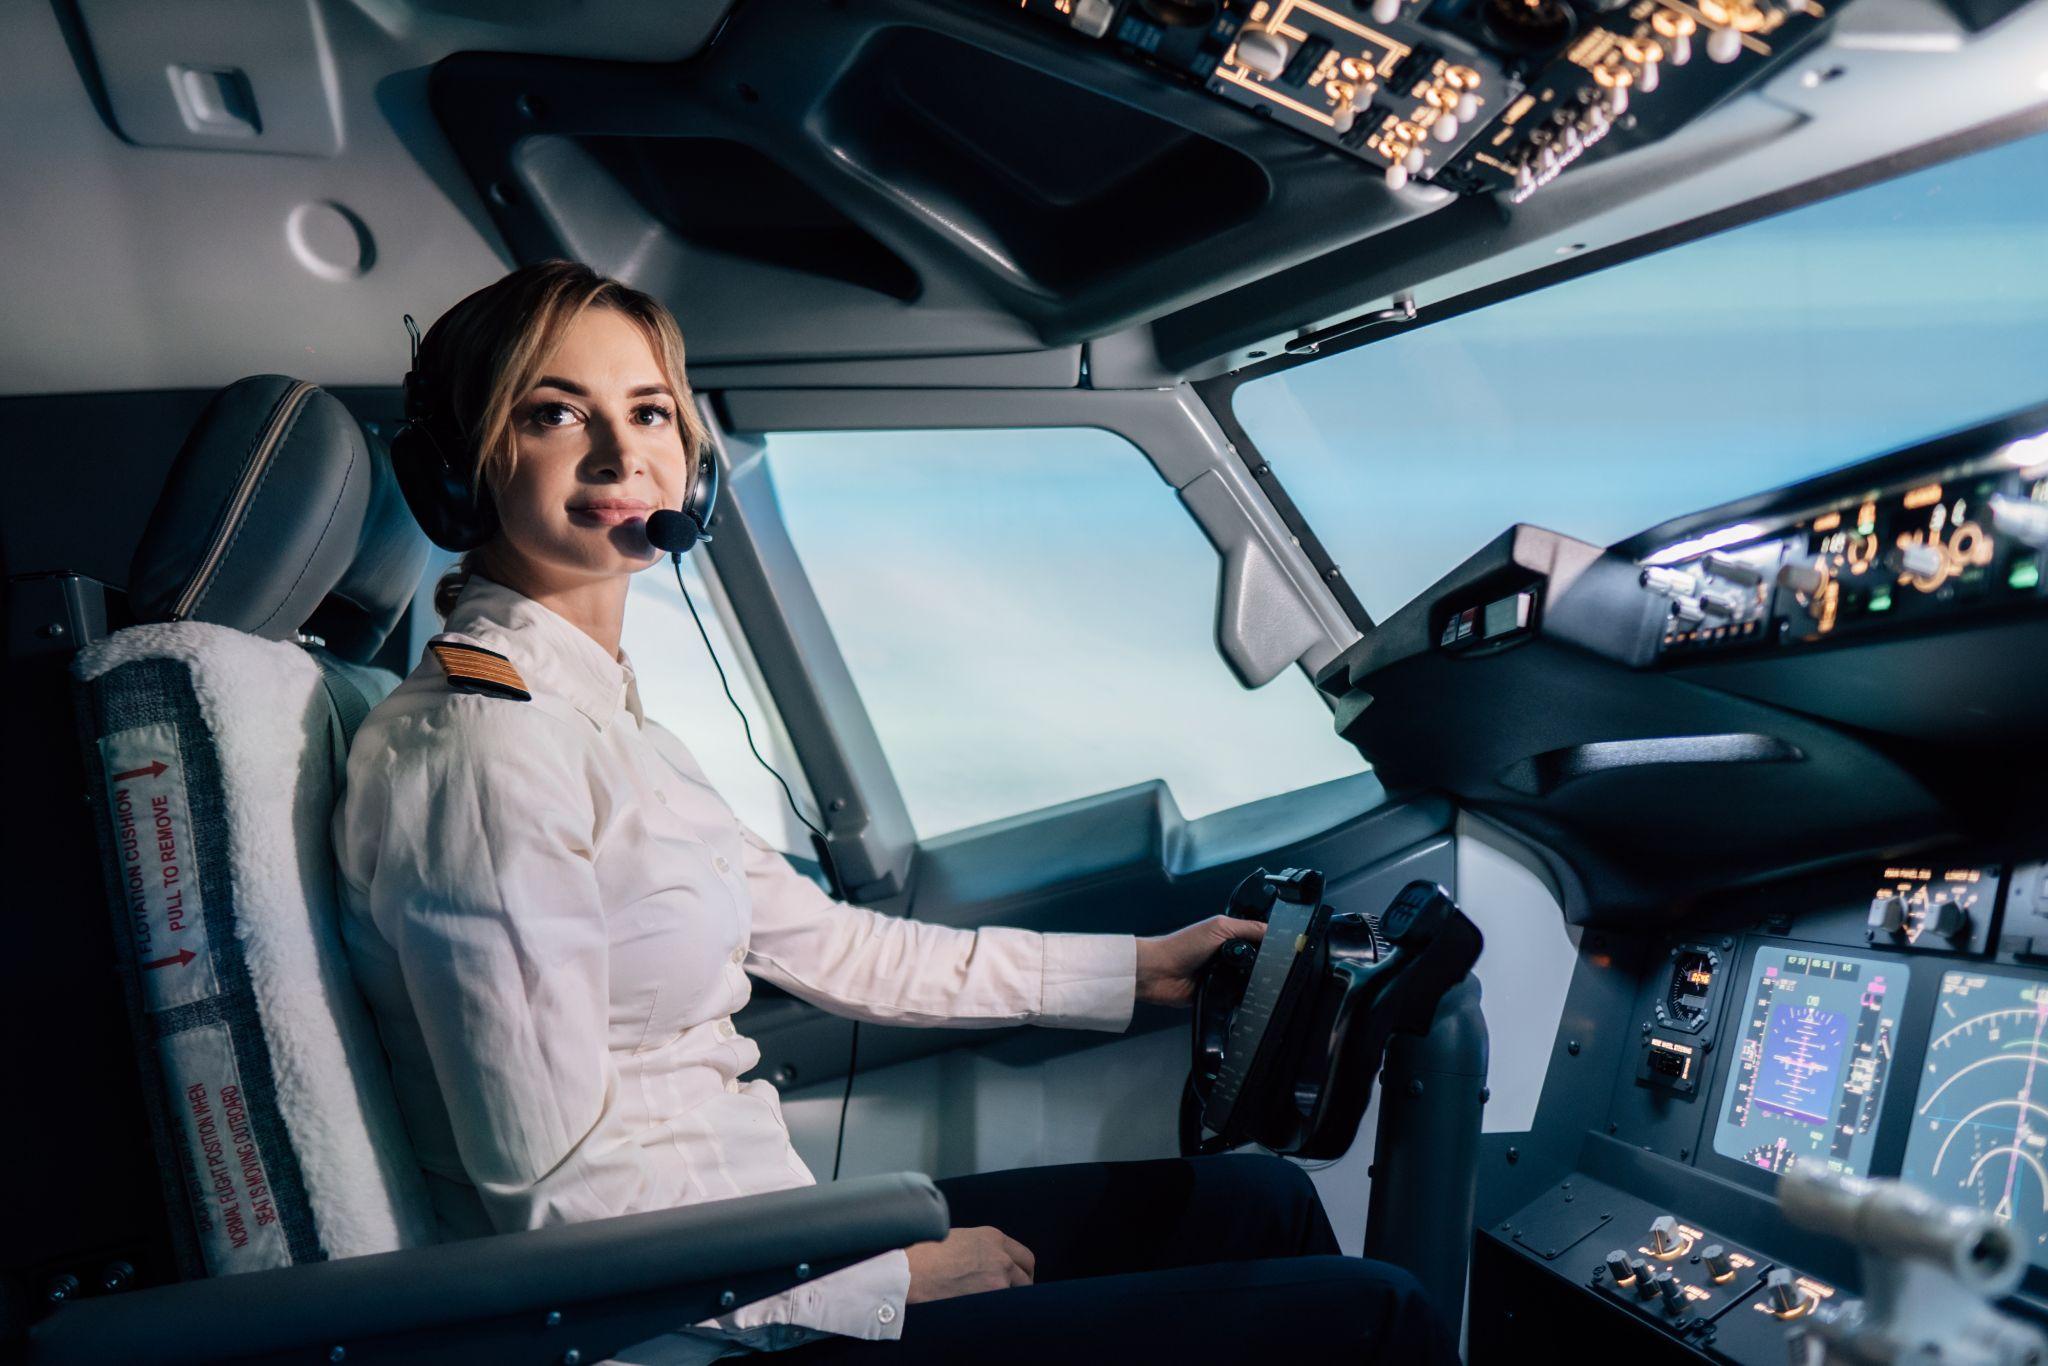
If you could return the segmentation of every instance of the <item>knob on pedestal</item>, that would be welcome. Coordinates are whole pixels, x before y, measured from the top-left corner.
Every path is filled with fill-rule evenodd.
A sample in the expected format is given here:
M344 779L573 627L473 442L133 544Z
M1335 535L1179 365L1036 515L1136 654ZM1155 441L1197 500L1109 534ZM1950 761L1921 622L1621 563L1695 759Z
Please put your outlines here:
M1654 1298L1658 1292L1655 1277L1648 1264L1639 1258L1631 1260L1635 1273L1634 1288L1639 1298L1646 1300Z
M1703 1251L1702 1256L1709 1276L1715 1283L1723 1283L1732 1278L1734 1273L1731 1259L1723 1245L1716 1243L1707 1246Z
M1789 1317L1798 1311L1802 1303L1802 1296L1791 1271L1784 1268L1775 1268L1767 1274L1765 1285L1766 1300L1772 1311L1782 1317Z
M1901 897L1879 897L1873 901L1868 918L1869 929L1881 933L1894 934L1903 930L1906 917L1906 907Z
M1627 1285L1633 1280L1636 1273L1630 1259L1624 1250L1617 1249L1610 1252L1605 1259L1606 1268L1615 1286L1620 1287Z
M1669 1215L1660 1215L1653 1222L1650 1229L1651 1246L1655 1252L1662 1256L1668 1256L1683 1250L1684 1238L1674 1217Z
M1951 938L1959 938L1968 931L1970 924L1970 912L1955 902L1943 902L1936 907L1930 920L1930 928L1938 935Z
M1662 1271L1657 1276L1657 1287L1662 1297L1664 1310L1671 1315L1682 1314L1686 1308L1686 1303L1681 1282L1669 1271Z

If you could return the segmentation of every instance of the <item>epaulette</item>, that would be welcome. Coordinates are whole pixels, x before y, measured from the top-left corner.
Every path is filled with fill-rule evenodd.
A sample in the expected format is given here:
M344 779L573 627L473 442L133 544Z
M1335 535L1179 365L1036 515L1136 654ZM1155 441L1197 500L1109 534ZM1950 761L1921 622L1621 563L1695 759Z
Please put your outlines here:
M531 695L517 669L505 655L477 646L455 641L429 640L428 647L442 668L451 687L463 691L519 701L531 701Z

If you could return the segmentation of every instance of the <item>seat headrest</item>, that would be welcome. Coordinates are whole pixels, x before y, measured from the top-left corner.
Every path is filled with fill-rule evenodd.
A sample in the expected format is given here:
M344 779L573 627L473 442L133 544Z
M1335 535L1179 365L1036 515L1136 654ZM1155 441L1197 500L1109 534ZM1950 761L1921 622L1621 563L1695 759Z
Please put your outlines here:
M208 404L180 451L130 567L129 598L137 621L197 621L220 625L269 639L290 639L315 619L335 634L329 646L348 659L368 659L402 612L424 570L427 548L358 422L337 399L307 382L265 374L229 384Z

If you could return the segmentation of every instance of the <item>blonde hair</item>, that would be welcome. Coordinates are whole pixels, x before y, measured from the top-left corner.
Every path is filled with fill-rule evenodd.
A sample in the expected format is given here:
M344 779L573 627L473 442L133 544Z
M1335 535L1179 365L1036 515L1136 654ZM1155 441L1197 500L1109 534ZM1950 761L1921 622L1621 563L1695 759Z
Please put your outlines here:
M676 400L675 419L694 478L697 461L707 457L708 439L686 379L684 338L674 315L660 300L574 261L554 258L522 267L462 299L435 322L422 339L415 367L429 404L469 437L466 445L478 454L470 473L472 491L501 490L516 464L515 406L538 377L567 327L588 308L610 308L639 325ZM480 546L465 553L437 582L433 606L444 621L479 562Z

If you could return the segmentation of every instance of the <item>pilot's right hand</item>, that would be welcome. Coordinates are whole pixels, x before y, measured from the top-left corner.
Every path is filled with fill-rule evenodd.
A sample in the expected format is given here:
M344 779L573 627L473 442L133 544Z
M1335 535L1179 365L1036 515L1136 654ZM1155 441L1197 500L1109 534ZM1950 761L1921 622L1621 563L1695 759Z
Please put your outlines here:
M992 1226L953 1228L944 1240L915 1243L906 1249L911 1275L906 1304L911 1304L1031 1284L1036 1260L1030 1250Z

